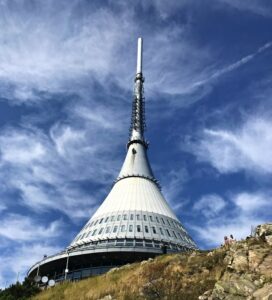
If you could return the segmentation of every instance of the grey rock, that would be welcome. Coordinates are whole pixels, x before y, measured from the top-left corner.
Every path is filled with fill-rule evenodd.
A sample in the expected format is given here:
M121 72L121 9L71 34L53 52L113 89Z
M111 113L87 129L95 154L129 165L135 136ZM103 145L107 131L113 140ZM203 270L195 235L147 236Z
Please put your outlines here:
M271 300L272 298L272 283L268 283L270 284L266 284L261 288L257 290L253 293L253 296L255 300Z

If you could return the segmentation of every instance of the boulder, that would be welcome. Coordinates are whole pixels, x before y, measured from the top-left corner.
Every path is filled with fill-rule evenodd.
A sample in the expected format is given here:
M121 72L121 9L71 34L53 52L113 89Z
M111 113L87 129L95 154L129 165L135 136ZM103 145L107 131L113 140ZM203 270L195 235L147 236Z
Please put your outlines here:
M259 264L258 270L260 274L264 275L269 278L271 278L272 276L272 253L269 254L265 257L260 265Z
M271 246L272 246L272 235L268 235L264 237L266 238L265 239L267 243Z
M255 234L257 237L264 238L265 236L269 236L272 235L272 223L265 223L267 224L258 225L256 228Z
M264 259L264 258L267 254L267 249L252 249L248 251L248 255L249 269L252 271L256 271L257 269L257 268Z
M247 270L248 270L248 258L246 253L242 252L238 252L236 253L235 253L232 261L229 265L228 268L230 268L238 272L243 272Z
M272 298L272 283L268 283L270 284L266 284L261 288L257 290L253 293L253 296L255 300L271 300Z
M212 296L216 299L216 297L220 299L225 299L226 296L228 296L232 295L232 297L247 297L251 295L256 290L256 286L254 285L252 281L245 279L235 279L237 280L225 281L218 281L215 285Z

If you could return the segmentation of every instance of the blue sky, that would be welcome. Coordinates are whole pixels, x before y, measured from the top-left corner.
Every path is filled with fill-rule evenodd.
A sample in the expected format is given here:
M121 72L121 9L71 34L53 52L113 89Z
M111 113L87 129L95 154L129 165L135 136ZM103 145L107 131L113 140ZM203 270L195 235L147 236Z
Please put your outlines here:
M247 237L252 226L272 220L272 153L272 6L271 1L218 0L146 1L130 1L36 0L30 1L0 0L0 233L0 287L5 286L16 279L17 275L22 279L30 265L46 254L52 254L66 247L107 195L124 159L129 130L133 83L136 64L136 45L138 36L144 37L144 65L147 124L146 138L150 141L149 156L155 175L163 187L162 192L201 249L219 246L224 235L234 234L236 238Z

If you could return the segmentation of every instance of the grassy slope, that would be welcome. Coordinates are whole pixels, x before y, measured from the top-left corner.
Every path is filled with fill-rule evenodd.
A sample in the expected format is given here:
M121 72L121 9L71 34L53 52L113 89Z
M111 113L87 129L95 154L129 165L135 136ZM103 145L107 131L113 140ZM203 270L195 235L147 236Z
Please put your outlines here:
M272 274L271 270L272 256L272 247L260 240L252 238L247 241L238 242L229 249L221 248L210 251L196 251L192 253L165 255L160 256L155 259L124 266L118 269L114 269L103 275L94 277L77 282L67 282L42 292L33 298L36 300L78 300L101 299L107 295L111 295L112 299L134 300L141 299L146 299L191 300L196 299L206 291L214 289L218 291L214 294L213 299L245 299L256 290L263 287L264 284L272 284ZM248 285L252 286L254 281L255 285L250 293L247 287Z
M195 299L205 291L212 288L221 275L224 268L223 260L226 252L222 249L217 249L212 256L205 252L198 251L193 253L168 255L164 255L152 260L125 266L116 270L103 275L94 277L77 282L65 283L43 292L37 295L34 299L38 300L71 299L83 300L84 299L99 299L110 294L115 299L157 299L167 296L167 299Z

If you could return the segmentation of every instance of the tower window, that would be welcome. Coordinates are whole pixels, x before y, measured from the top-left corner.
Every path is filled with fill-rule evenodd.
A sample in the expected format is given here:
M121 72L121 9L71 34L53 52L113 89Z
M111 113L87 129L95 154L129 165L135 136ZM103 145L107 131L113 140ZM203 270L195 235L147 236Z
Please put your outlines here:
M161 218L163 224L165 224L165 222L163 218Z
M132 213L130 216L130 220L133 220L134 219L134 215Z
M159 219L156 215L156 219L157 223L161 223L159 221Z
M133 232L133 225L129 225L129 232Z
M148 227L149 226L145 226L145 232L148 233L149 232Z
M166 229L166 231L169 237L171 237L171 235L168 229Z
M175 238L177 238L177 236L175 232L173 231L172 231Z
M167 222L170 227L171 225L168 219L167 218Z
M124 214L123 216L123 220L127 220L127 214Z
M143 240L136 240L135 244L136 248L138 245L138 247L142 247L143 245Z
M141 226L139 225L137 225L137 232L141 232Z
M97 224L98 220L96 220L94 224L95 226Z
M147 247L152 248L153 246L153 242L150 240L146 240L145 243L145 247Z
M104 228L103 227L99 230L98 234L100 235L102 233Z
M158 233L156 231L156 229L153 225L152 230L154 234Z
M150 221L153 222L153 217L151 216L149 216Z
M109 233L110 231L110 226L108 226L107 228L106 226L106 230L105 233Z
M118 228L118 226L114 226L113 232L116 233Z
M139 222L140 218L140 215L138 214L137 213L136 218Z
M164 229L160 228L159 227L161 235L164 235L163 230Z
M121 219L121 215L118 215L117 220L118 221L122 220Z
M99 223L100 225L103 221L103 218L102 218Z
M126 229L125 225L122 225L121 228L121 232L125 232L125 227Z
M115 220L115 216L111 216L111 221L114 221Z
M143 215L144 222L145 221L147 220L146 215Z
M98 229L95 229L92 234L93 237L96 233L98 231L96 230Z
M126 246L133 246L134 244L134 240L132 239L126 239L125 244L126 242Z
M108 216L105 220L105 223L108 222L109 218Z

